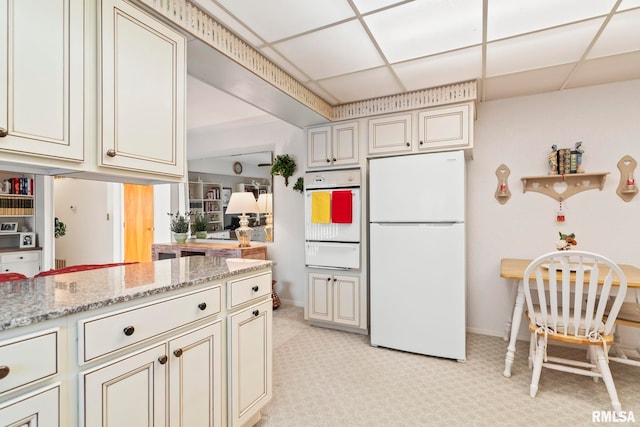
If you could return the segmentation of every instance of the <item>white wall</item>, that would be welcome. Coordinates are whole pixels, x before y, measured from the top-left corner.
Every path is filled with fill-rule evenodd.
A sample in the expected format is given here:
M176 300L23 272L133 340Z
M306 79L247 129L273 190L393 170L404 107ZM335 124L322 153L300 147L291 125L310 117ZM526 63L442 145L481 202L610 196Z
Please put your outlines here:
M601 253L620 263L640 265L638 246L640 231L637 222L640 215L640 196L628 203L617 197L616 190L620 176L616 164L626 153L640 161L640 80L615 84L603 85L533 96L479 103L476 125L474 159L468 163L468 310L467 324L470 330L499 336L503 334L506 315L513 303L508 281L499 277L500 258L531 258L553 249L559 231L575 233L579 249ZM573 196L564 203L567 216L564 224L555 223L558 201L539 193L522 192L521 176L547 175L547 157L554 143L560 148L573 146L576 141L583 141L583 168L587 172L610 172L602 191L590 190ZM508 182L513 196L506 205L500 205L494 195L498 183L494 172L502 162L512 171Z
M54 215L67 225L66 235L55 240L55 259L65 259L69 265L113 262L114 241L113 232L113 198L110 186L116 185L111 183L67 178L54 179Z

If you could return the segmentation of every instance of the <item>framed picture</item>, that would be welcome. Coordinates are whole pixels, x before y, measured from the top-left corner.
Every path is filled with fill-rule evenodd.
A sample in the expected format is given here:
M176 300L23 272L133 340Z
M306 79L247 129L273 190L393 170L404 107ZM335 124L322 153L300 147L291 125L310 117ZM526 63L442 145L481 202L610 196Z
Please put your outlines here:
M17 232L17 228L18 224L17 222L2 222L4 223L0 223L0 232L13 232L13 233Z
M22 232L24 233L20 233L20 242L19 247L22 248L31 248L35 247L35 233L31 232Z
M231 196L232 190L231 188L224 187L222 190L222 201L223 207L226 207L228 204Z

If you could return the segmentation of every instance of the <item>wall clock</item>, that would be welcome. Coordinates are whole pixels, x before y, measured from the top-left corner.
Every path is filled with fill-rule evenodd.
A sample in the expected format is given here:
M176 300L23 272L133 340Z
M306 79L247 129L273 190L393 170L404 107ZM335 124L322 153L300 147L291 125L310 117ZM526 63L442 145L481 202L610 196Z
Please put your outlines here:
M243 170L242 164L239 162L235 162L233 165L233 167L234 173L239 174L241 174Z

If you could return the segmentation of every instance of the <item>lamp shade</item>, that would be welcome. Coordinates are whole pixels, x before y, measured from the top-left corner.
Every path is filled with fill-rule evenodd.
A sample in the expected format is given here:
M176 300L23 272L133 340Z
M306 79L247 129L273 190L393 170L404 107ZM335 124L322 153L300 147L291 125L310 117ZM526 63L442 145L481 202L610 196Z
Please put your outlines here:
M258 205L254 196L252 192L233 192L230 199L225 213L230 214L234 214L255 213L259 212Z
M268 193L264 194L260 194L257 202L259 211L257 212L264 213L271 213L273 212L272 205L272 193Z

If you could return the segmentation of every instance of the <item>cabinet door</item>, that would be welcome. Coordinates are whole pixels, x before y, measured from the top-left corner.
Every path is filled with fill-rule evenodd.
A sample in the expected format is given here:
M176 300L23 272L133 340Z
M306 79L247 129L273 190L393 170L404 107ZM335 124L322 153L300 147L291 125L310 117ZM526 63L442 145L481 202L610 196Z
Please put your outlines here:
M400 115L369 120L369 154L397 153L411 151L412 147L412 118L411 114Z
M333 305L331 277L330 275L322 274L315 274L309 274L308 289L308 318L325 321L333 321Z
M331 126L323 126L321 127L312 128L307 130L307 167L311 168L316 167L328 167L331 163Z
M471 148L473 145L473 103L465 104L442 108L436 108L420 112L418 116L419 118L419 150L423 151L454 148Z
M6 253L1 256L0 273L7 273L12 272L22 274L28 277L32 277L40 272L40 251L26 251L24 252Z
M166 356L166 345L160 345L147 350L106 365L101 366L89 372L81 373L80 382L84 389L84 406L81 410L85 427L130 427L145 426L164 427L166 423L165 415L166 411L166 381L168 365L162 356Z
M83 143L83 39L83 0L10 0L2 2L0 9L0 57L4 64L0 70L0 133L9 133L0 140L0 151L8 151L22 154L43 156L82 161L84 156Z
M235 426L243 425L247 420L251 419L272 396L272 302L271 299L259 305L253 306L230 316L229 327L230 342L229 353L231 380L229 384L229 424Z
M359 326L360 322L360 289L358 277L342 276L333 276L333 293L334 321L341 324L353 326Z
M35 427L60 427L59 398L60 391L58 386L46 389L41 389L18 398L5 404L0 405L0 421L3 426L20 427L20 426Z
M187 426L205 426L216 427L222 425L222 372L221 355L223 346L221 342L221 320L205 327L171 340L169 344L169 356L170 360L169 373L169 410L170 418L169 425L178 427Z
M102 147L98 155L100 165L110 167L178 176L184 176L185 128L185 81L186 65L185 38L179 33L124 0L103 0L102 4L101 23L101 53Z
M359 164L359 141L358 122L350 122L336 125L332 127L332 161L333 165L344 165Z

